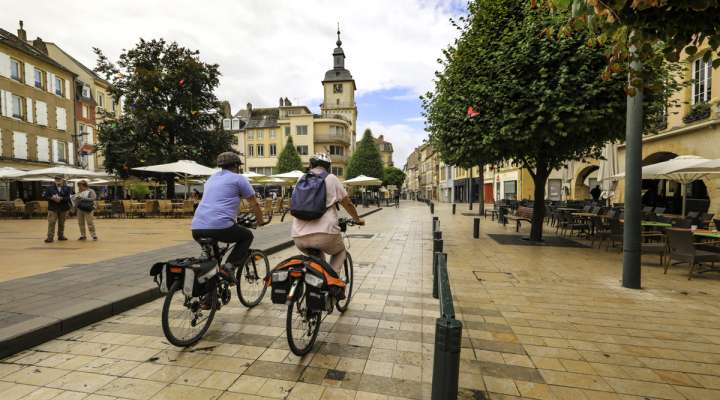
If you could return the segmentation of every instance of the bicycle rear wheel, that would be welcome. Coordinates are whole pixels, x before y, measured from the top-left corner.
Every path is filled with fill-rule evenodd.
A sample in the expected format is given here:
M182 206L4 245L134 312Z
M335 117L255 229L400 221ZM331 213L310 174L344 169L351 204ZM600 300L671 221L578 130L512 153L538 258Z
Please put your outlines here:
M267 289L265 279L269 274L269 262L267 257L262 251L256 250L251 250L249 257L245 261L244 265L236 269L236 283L238 299L246 307L251 308L260 303Z
M346 282L346 287L345 291L346 297L342 300L338 300L336 303L336 307L341 313L346 311L351 300L353 292L353 283L354 279L353 272L353 265L352 258L349 252L346 252L346 259L344 263L343 273L339 278Z
M300 356L307 354L313 347L318 335L321 321L321 312L312 312L306 308L306 296L300 296L291 301L288 305L286 328L288 343L291 350L295 355Z
M162 328L165 336L171 344L181 347L190 346L200 340L208 330L213 319L218 305L217 294L216 278L212 278L207 283L207 291L204 296L196 297L187 296L182 292L182 280L176 280L172 285L165 299L162 310ZM203 309L206 303L208 309Z

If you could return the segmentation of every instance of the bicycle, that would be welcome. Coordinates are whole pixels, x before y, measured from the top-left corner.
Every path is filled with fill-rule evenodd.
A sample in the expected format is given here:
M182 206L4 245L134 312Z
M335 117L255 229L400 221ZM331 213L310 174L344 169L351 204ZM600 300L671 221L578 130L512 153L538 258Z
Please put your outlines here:
M310 352L316 341L323 318L323 312L330 314L335 308L342 313L346 311L352 298L354 275L352 258L347 248L343 271L340 275L336 274L325 260L324 255L320 250L311 250L308 256L300 255L292 257L279 264L273 271L270 278L273 285L273 303L287 303L286 331L289 347L296 356L302 356ZM346 218L339 218L338 223L345 240L349 240L346 234L347 227L357 225L354 220Z
M222 274L219 269L224 267L235 244L227 244L221 248L216 239L202 238L197 241L202 248L204 257L200 259L190 258L173 263L165 263L167 267L162 271L161 286L165 285L167 292L163 305L161 318L163 333L170 343L179 347L188 347L198 342L208 330L216 313L223 305L227 305L232 297L230 287L236 286L238 299L244 306L251 308L260 303L267 289L265 281L269 273L269 262L267 256L260 250L251 248L240 268L234 268L231 274ZM257 221L253 215L243 214L238 217L237 224L252 229L257 228ZM157 271L154 275L158 275L161 271Z

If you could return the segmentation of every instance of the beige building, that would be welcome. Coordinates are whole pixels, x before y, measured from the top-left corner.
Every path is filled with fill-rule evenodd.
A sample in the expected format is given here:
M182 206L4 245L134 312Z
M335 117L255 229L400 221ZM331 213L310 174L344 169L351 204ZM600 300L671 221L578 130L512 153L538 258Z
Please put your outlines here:
M384 167L389 167L394 165L393 160L393 151L394 153L393 147L391 143L385 140L384 135L381 134L379 137L375 138L376 145L380 153L381 157Z
M326 73L322 81L324 100L320 107L320 114L315 114L305 105L294 105L286 98L280 98L278 107L262 108L254 108L249 102L246 109L238 112L230 122L238 119L238 146L246 160L248 170L266 175L276 173L277 157L285 146L288 137L292 137L293 142L304 163L308 162L311 155L322 152L329 154L332 161L332 173L342 177L346 174L348 159L354 150L356 139L357 108L355 101L356 84L351 74L344 66L345 56L338 30L338 39L333 54L333 68Z
M76 161L74 102L75 96L75 74L49 57L46 43L38 38L29 43L21 21L17 36L0 28L0 167L12 167L25 170L43 168L58 164L74 165ZM0 186L0 198L36 198L40 196L39 183L20 182L10 185Z
M403 183L402 191L404 198L413 200L419 198L420 186L419 168L420 164L420 155L419 148L415 148L409 155L403 168L406 177Z
M102 156L96 152L96 145L98 141L98 127L107 117L116 117L120 115L121 108L114 100L109 91L110 84L90 69L81 63L54 43L47 42L46 46L50 57L64 67L73 72L76 76L74 84L76 94L75 98L76 140L76 154L79 166L86 169L100 171L104 170Z

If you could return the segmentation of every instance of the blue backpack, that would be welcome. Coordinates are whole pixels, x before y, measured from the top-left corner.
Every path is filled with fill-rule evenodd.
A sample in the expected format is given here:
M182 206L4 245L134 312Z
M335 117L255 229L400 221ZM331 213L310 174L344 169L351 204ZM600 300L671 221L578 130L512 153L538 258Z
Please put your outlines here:
M303 220L315 220L321 218L325 213L328 208L326 205L326 192L325 179L329 173L323 172L317 175L310 171L299 179L292 193L291 199L290 212L293 217Z

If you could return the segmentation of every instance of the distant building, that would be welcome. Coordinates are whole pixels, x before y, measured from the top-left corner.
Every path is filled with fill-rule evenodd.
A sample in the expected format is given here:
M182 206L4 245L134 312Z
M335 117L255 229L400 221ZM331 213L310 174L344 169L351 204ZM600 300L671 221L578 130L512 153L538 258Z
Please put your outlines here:
M303 162L307 163L311 155L319 152L328 153L332 161L332 173L341 177L345 175L349 158L355 148L357 113L355 98L356 85L351 73L344 66L345 57L339 31L337 45L333 52L333 68L327 71L322 82L324 90L324 100L320 107L322 113L314 115L306 105L293 105L289 99L280 97L277 107L268 107L258 108L248 103L246 109L238 111L230 121L230 125L237 122L238 147L246 160L247 170L266 175L276 173L277 157L284 147L288 137L292 137L293 142Z
M0 167L12 167L25 170L43 168L58 164L66 164L75 165L76 161L74 100L76 74L49 57L46 44L40 37L29 43L21 20L17 36L0 28ZM40 194L39 183L17 182L12 184L0 183L0 198L37 198Z
M379 137L375 138L376 145L380 153L384 166L385 167L393 166L393 148L392 144L384 139L384 135L380 135Z

